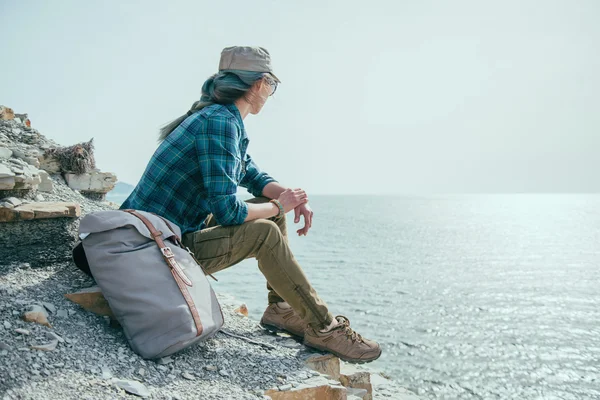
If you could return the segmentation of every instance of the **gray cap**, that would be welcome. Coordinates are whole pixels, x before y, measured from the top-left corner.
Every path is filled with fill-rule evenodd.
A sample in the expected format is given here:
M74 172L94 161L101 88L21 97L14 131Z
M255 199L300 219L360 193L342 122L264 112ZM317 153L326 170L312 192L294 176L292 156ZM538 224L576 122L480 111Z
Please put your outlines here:
M238 70L260 72L270 73L279 83L281 81L274 74L272 68L270 54L265 48L261 47L239 46L232 46L222 50L219 66L219 71L228 70Z

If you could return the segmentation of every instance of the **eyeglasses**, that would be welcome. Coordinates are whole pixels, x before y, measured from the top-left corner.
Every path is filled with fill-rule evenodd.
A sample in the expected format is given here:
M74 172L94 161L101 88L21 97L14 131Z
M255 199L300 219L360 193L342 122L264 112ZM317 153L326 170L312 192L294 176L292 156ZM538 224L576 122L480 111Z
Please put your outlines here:
M271 93L270 96L272 96L274 95L276 91L278 86L278 82L271 78L267 76L265 78L268 84L273 88Z

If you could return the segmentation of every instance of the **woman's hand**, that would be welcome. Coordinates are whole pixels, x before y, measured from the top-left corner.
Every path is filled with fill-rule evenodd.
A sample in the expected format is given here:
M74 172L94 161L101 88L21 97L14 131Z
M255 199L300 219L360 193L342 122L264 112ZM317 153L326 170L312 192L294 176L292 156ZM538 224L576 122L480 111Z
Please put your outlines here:
M284 209L285 213L286 213L294 209L300 205L308 202L308 197L304 190L299 188L295 189L287 189L281 193L278 199Z
M304 227L298 230L297 231L298 235L300 236L304 235L305 237L312 225L312 221L314 213L313 212L309 205L305 203L300 205L295 208L295 216L294 223L300 223L300 216L304 216Z

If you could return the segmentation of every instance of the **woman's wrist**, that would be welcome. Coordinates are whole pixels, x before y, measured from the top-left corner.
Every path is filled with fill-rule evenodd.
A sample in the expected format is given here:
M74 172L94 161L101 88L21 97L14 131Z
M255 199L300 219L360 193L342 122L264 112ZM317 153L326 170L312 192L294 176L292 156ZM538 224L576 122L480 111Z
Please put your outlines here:
M277 214L272 217L274 219L278 219L282 218L285 214L285 213L284 209L282 205L279 201L275 199L271 199L270 202L270 203L274 205L274 207L277 211Z

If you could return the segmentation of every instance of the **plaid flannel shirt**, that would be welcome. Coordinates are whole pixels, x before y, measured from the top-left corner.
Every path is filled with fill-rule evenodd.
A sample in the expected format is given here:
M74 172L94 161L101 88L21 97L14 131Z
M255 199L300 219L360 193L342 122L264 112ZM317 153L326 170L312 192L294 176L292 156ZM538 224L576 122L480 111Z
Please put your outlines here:
M215 104L207 107L189 116L160 144L148 164L144 173L136 187L121 207L153 212L174 222L186 233L203 229L205 219L211 212L220 225L238 225L243 223L248 213L247 203L237 198L236 194L238 185L247 188L248 192L257 197L262 195L262 191L266 184L277 181L261 170L246 151L249 142L240 113L235 104L220 105Z

